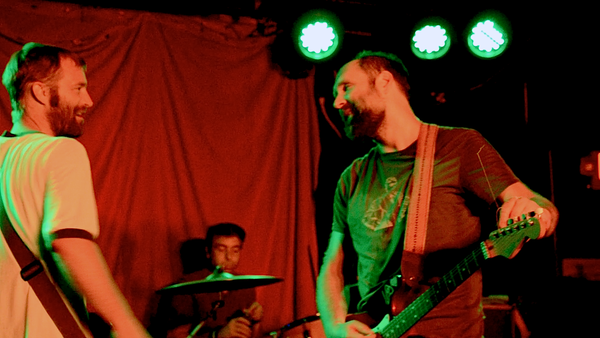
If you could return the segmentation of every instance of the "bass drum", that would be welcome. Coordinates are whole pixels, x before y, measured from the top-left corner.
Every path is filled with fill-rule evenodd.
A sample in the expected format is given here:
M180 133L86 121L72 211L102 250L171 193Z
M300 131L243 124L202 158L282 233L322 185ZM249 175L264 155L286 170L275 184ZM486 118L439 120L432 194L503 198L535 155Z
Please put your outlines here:
M314 315L299 319L284 326L280 329L277 338L326 338L321 320L319 315Z

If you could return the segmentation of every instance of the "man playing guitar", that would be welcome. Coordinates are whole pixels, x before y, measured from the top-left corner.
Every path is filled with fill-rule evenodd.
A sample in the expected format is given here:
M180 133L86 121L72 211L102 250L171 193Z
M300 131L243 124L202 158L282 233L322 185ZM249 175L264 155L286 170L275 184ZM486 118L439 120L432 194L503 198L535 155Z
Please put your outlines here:
M413 171L417 151L417 144L423 124L415 115L409 103L407 73L401 61L393 55L379 52L363 52L340 69L334 87L334 107L338 109L345 124L346 133L351 139L365 137L375 140L375 146L364 156L354 161L342 174L335 194L333 227L329 243L317 283L317 304L327 337L357 337L372 336L376 333L366 324L357 320L346 321L347 302L343 295L344 277L342 273L344 258L343 242L350 239L358 257L357 275L360 296L364 300L376 289L395 275L401 275L400 267L410 202ZM526 187L515 175L489 143L475 129L439 127L435 144L433 174L424 252L420 258L421 278L403 281L415 287L430 285L446 272L436 268L447 250L465 249L477 243L481 236L480 211L477 206L485 208L497 201L502 203L498 226L505 227L510 219L523 220L522 215L537 211L535 224L519 226L536 226L536 231L530 237L539 238L551 235L557 225L558 212L551 202ZM479 338L483 337L482 280L481 271L472 271L462 284L457 286L402 337L446 337ZM389 293L381 297L387 305L393 305ZM363 300L359 305L359 311L369 309ZM492 246L480 250L486 255L493 251ZM397 284L400 288L404 284L401 276Z

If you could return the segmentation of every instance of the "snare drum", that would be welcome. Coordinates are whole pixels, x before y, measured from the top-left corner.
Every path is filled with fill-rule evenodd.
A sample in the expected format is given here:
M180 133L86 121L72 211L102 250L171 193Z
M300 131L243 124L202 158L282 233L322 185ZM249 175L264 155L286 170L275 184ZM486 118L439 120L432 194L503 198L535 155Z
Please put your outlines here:
M279 330L279 334L276 338L326 338L321 320L319 315L313 315L295 321L284 326Z

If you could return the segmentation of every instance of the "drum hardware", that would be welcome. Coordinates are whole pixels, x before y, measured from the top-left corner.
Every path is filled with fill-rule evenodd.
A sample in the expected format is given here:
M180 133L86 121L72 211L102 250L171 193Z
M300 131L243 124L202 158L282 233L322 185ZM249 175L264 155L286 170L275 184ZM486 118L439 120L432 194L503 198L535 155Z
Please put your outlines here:
M270 335L273 338L326 338L324 331L322 323L319 314L314 315L299 319L283 326L279 331L275 332L271 332Z
M204 325L207 319L215 316L216 314L216 310L219 308L224 306L224 301L222 300L217 300L210 305L212 305L212 309L211 310L207 315L190 333L186 338L193 338L196 334Z
M157 291L157 293L161 293L175 295L202 293L211 293L225 291L230 291L268 285L283 281L283 279L271 276L257 275L233 275L224 271L219 266L212 274L201 280L172 284Z
M270 276L252 275L233 275L224 271L222 267L217 266L213 273L201 280L173 284L156 291L159 293L173 295L180 295L202 293L211 293L244 289L272 284L283 281L283 279ZM204 325L208 318L215 317L217 309L223 307L225 301L219 300L212 303L212 309L189 334L186 338L192 338Z

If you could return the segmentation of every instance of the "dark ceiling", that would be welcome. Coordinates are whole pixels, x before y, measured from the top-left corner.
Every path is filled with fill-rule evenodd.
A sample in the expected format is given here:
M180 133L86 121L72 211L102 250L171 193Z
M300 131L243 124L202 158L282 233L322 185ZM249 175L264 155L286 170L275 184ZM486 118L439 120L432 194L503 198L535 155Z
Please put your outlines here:
M475 13L490 8L490 4L486 2L469 0L463 1L443 1L437 0L404 2L388 0L315 0L293 1L271 0L230 0L208 1L172 0L156 2L133 0L44 0L47 1L72 3L94 7L139 10L182 15L194 15L227 14L234 16L245 16L259 18L268 18L278 22L292 20L300 14L310 9L319 8L329 9L339 16L348 31L360 34L372 34L373 30L386 25L402 26L413 22L417 19L432 15L444 16L451 21L459 21L470 17ZM532 11L539 13L550 8L546 6L542 8L535 6L527 5L527 1L516 2L504 1L493 6L513 18L527 16L532 20L536 17L531 15Z

